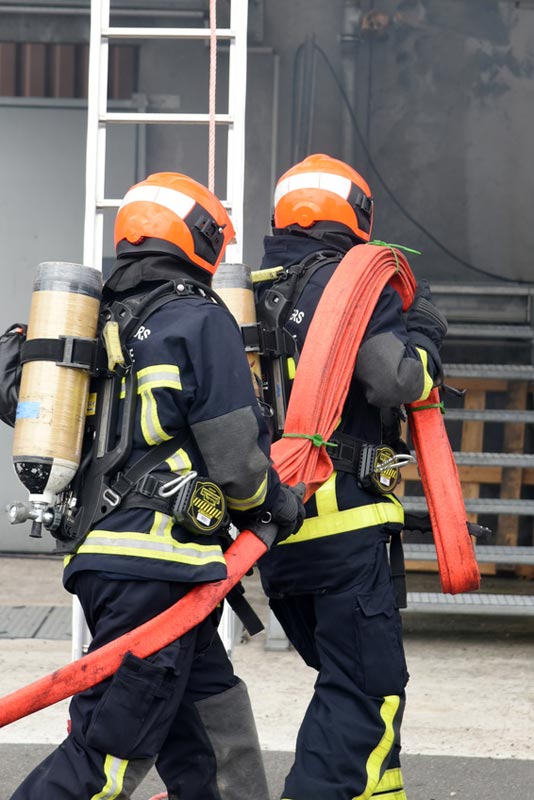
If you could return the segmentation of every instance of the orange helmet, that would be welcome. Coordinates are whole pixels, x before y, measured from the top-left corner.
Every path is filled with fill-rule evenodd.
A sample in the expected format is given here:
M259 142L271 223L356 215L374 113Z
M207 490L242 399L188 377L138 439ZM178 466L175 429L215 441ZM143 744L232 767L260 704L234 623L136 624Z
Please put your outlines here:
M366 243L370 239L373 217L373 200L370 188L362 176L346 163L324 154L315 154L309 156L285 172L278 181L275 192L274 205L273 228L285 228L295 225L305 228L309 228L317 223L329 222L348 230Z
M201 184L186 175L167 172L154 174L129 189L123 199L115 220L115 244L117 255L136 253L141 250L175 255L213 274L221 261L227 244L233 239L235 232L231 221L224 207L214 194Z

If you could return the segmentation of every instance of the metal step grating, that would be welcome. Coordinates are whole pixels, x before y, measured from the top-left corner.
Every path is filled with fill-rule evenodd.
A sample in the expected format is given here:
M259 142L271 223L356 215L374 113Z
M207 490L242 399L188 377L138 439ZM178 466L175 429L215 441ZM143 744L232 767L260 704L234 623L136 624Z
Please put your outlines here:
M510 514L521 516L534 516L534 501L530 500L470 498L464 498L465 506L468 513L489 515ZM407 511L422 512L428 512L427 504L424 497L412 496L398 497L402 504Z
M476 560L480 563L511 564L518 564L529 565L534 564L534 547L478 545L475 548ZM403 544L404 555L406 561L433 561L437 560L437 554L434 544L408 543Z
M516 595L471 593L452 595L428 592L408 592L407 598L408 608L403 610L403 613L421 611L428 612L489 614L496 615L534 615L534 596L526 595Z
M519 423L534 424L534 411L528 410L486 409L463 409L449 408L445 406L445 421L458 421L456 420L467 421L497 422L504 423Z
M511 325L486 325L482 324L476 325L468 324L450 323L447 334L447 341L454 337L463 338L472 338L495 339L501 341L504 339L515 339L532 340L534 337L534 330L531 326Z
M475 378L509 380L523 380L530 381L534 380L534 367L527 365L497 364L455 364L451 363L442 365L447 383L447 378L455 377L460 378Z
M72 611L70 607L60 606L1 606L0 611L0 639L7 639L34 638L56 640L67 640L71 638L72 619Z
M534 468L534 454L516 453L469 452L465 451L458 451L453 454L457 465L474 466L500 466L504 468L512 468L516 467L523 468Z

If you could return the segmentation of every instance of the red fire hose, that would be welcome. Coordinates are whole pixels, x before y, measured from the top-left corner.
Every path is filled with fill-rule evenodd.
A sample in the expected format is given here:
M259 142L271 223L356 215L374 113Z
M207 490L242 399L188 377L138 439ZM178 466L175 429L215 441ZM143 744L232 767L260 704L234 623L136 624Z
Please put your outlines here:
M416 282L404 255L390 248L369 245L352 249L343 259L327 285L309 330L297 370L287 414L285 432L294 436L275 442L272 453L281 479L292 485L300 481L307 483L307 499L332 473L332 464L322 444L334 432L346 398L360 342L383 287L389 282L401 295L405 309L411 304ZM229 576L223 581L200 585L166 611L129 633L31 684L0 699L0 727L85 690L115 673L128 651L144 659L181 636L205 618L265 552L265 546L251 531L243 531L225 554ZM478 587L478 571L466 523L466 515L457 472L438 407L432 407L410 415L410 423L432 520L441 576L447 575L445 592L468 591ZM434 482L425 481L425 464L438 460L442 478L436 491ZM435 392L426 405L435 404Z

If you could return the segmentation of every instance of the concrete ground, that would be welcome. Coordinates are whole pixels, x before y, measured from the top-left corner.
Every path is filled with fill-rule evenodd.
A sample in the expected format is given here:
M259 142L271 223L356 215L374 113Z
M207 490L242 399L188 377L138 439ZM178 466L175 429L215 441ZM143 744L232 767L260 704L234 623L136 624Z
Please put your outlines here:
M407 658L411 676L403 731L404 771L408 800L532 800L534 796L534 617L526 617L420 614L406 613L405 620ZM45 605L68 617L72 597L61 588L61 562L52 557L0 557L0 621L0 670L0 697L35 680L70 661L70 642L61 631L47 635L58 638L38 638L26 633L24 638L4 638L14 633L8 624L16 610L29 620ZM279 799L285 773L290 766L296 733L312 692L315 673L304 665L294 650L266 651L266 632L236 642L233 653L234 668L249 686L273 800ZM65 736L69 701L64 701L0 729L0 800L7 800L24 775ZM247 596L267 625L269 613L256 577L246 579ZM134 795L135 800L145 800L162 789L156 774L151 774Z

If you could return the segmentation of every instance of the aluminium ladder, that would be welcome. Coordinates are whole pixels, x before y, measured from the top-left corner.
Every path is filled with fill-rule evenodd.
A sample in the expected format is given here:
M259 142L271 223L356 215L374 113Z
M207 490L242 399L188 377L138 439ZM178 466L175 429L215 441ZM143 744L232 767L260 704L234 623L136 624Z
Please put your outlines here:
M106 209L119 208L121 199L105 198L106 154L106 129L108 124L170 124L227 125L227 162L226 197L222 202L230 215L236 232L236 242L226 248L226 260L240 264L243 257L243 231L245 120L248 11L248 0L230 0L230 28L215 28L215 41L223 40L229 42L228 110L227 114L191 113L109 112L108 107L108 64L110 40L210 40L213 34L209 27L193 28L111 27L111 15L110 0L91 0L90 21L88 103L83 263L101 269L103 257L104 215ZM72 623L72 656L75 660L82 655L91 639L80 604L74 597ZM219 629L227 650L231 651L234 638L234 618L226 603Z

